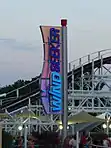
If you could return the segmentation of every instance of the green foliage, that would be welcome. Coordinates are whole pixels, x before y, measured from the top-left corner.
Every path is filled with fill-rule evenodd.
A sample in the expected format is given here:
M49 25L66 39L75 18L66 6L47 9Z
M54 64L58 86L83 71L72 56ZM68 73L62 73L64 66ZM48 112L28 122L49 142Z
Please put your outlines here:
M40 76L33 78L29 81L30 80L19 80L15 82L11 85L10 85L3 87L0 88L0 94L9 93L7 92L15 91L9 94L7 94L8 99L10 97L15 97L16 95L16 91L13 90L17 90L15 89L19 88L30 83L38 78ZM31 92L35 89L38 89L39 87L39 83L36 82L32 84L27 86L28 87L25 87L21 89L19 89L19 95L22 96L27 94ZM0 99L3 99L5 97L0 97Z
M3 87L0 89L0 94L6 93L14 90L20 87L25 85L26 84L30 83L32 81L17 80L19 81L14 82L14 84Z

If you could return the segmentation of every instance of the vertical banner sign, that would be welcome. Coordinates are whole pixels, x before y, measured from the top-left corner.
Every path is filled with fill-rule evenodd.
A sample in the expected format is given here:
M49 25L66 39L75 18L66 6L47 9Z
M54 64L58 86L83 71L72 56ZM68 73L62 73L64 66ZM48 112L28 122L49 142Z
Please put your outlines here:
M60 27L41 26L40 27L42 34L44 50L44 60L42 73L41 78L41 95L42 103L47 114L61 114L62 112L62 61L61 37L61 27Z

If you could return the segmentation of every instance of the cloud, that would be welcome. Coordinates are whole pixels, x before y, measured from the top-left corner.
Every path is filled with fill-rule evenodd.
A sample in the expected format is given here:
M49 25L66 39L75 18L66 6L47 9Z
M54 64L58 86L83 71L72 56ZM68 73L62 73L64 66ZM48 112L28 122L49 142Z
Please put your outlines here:
M34 77L40 74L42 69L43 57L42 55L43 51L42 47L38 47L40 46L36 43L29 43L19 42L14 39L4 39L0 38L0 84L3 85L10 84L15 81L21 78L22 79L29 79L32 77Z

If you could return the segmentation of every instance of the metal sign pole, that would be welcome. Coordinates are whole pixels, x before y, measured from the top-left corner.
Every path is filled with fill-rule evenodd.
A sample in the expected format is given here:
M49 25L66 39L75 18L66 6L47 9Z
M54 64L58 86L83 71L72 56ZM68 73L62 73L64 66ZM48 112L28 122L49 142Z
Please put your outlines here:
M63 122L62 120L63 128L63 138L64 140L67 135L68 116L68 88L67 75L68 69L67 71L68 66L67 63L68 65L67 54L67 20L63 19L61 20L62 30L62 57L63 63L62 61L63 66L62 64L63 68L62 66L63 78Z
M25 123L24 132L24 148L27 148L27 133L28 135L27 131L28 133L27 129L28 131L27 126Z

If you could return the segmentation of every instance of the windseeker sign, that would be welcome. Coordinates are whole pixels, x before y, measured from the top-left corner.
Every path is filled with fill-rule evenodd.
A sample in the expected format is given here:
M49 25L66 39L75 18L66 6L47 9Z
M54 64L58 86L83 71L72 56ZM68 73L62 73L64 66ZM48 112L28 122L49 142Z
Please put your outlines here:
M44 57L43 68L41 78L41 95L42 103L47 114L61 114L62 112L62 57L61 40L61 27L56 27L42 26L40 27L42 34L44 50Z

